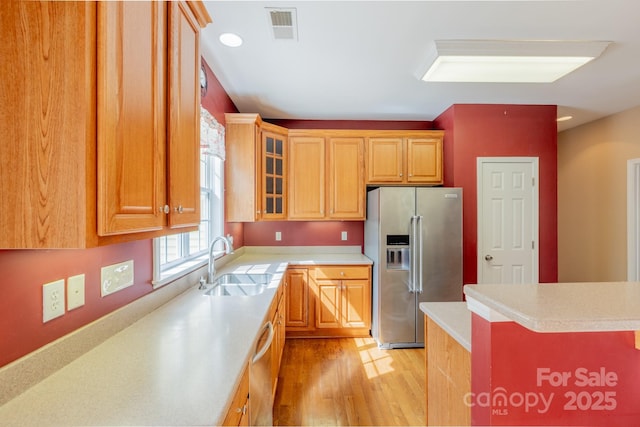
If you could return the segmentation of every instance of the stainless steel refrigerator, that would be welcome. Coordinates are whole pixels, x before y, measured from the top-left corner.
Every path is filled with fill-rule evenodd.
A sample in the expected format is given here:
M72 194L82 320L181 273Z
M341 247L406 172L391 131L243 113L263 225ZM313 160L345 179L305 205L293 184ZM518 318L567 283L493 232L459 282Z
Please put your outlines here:
M424 334L423 315L419 308L420 302L443 301L462 301L462 189L441 187L381 187L367 192L367 217L365 223L365 255L373 260L372 326L372 334L381 348L424 347Z

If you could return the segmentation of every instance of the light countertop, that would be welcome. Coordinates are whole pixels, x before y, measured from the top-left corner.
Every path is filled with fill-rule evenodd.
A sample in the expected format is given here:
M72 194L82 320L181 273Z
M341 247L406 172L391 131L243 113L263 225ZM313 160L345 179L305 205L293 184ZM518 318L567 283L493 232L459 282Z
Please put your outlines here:
M194 286L123 330L0 407L0 425L206 425L219 424L225 416L234 390L253 352L255 342L288 264L371 264L371 260L360 254L341 249L332 253L306 248L291 249L292 253L276 253L268 248L263 250L247 248L242 254L219 270L218 274L232 272L273 273L273 278L264 294L248 297L209 297Z
M586 332L609 331L631 331L640 330L640 282L593 282L592 283L508 284L465 285L464 289L469 309L490 321L513 321L535 332Z
M429 317L468 351L471 352L471 314L465 302L424 302L419 305L422 312Z

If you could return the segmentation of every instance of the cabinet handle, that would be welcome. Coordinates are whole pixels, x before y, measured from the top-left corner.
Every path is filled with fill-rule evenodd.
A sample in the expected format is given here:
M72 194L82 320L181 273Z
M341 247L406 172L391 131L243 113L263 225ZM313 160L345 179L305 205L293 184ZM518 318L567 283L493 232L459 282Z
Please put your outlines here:
M404 174L400 173L399 176L402 177L403 175Z
M344 276L345 274L342 270L340 273L341 276Z
M169 213L170 209L168 205L164 205L159 207L159 212L167 214Z
M182 205L179 205L179 206L175 208L175 210L176 212L182 214L184 210Z

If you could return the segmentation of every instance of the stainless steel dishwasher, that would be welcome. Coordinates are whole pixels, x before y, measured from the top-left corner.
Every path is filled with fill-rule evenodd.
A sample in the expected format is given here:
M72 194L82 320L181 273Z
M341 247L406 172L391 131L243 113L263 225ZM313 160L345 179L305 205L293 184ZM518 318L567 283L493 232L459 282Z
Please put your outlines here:
M250 369L250 375L249 379L250 383L249 399L250 403L250 425L255 426L273 426L273 399L271 383L271 345L274 334L273 323L269 320L263 326L260 336L255 345L255 349Z

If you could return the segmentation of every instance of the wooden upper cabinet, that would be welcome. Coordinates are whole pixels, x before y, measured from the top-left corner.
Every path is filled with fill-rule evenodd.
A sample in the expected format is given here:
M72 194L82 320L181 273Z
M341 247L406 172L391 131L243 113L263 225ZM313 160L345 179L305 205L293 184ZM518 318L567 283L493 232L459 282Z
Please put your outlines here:
M287 153L287 138L285 134L270 131L266 129L262 129L261 138L261 150L262 174L261 179L262 183L260 192L262 207L261 215L262 219L285 219L287 214L287 199L286 195L287 175L286 171L287 167L286 163Z
M289 207L288 218L305 220L322 219L325 215L325 190L326 186L325 145L325 138L321 136L289 136Z
M329 217L333 219L365 219L365 199L364 158L364 138L358 137L330 137L328 143L329 189L328 193L329 205Z
M260 156L259 147L260 129L259 125L261 120L257 114L225 114L225 151L226 155L225 168L225 217L228 222L252 222L259 219L260 208Z
M353 220L364 219L365 190L364 171L364 137L352 136L351 131L296 130L289 133L290 150L289 171L289 211L288 218L292 220L331 220L336 219Z
M81 248L159 236L167 233L165 208L169 186L175 174L167 173L167 144L174 140L186 141L197 150L199 135L199 96L196 77L200 59L193 26L189 39L183 36L177 44L169 31L177 25L170 17L168 8L179 7L175 2L99 2L23 1L17 0L4 3L0 13L0 32L3 54L0 69L1 75L13 77L2 84L0 133L8 143L0 144L0 204L12 208L0 210L0 248ZM195 187L188 183L190 199L199 202L199 182L196 157L189 155L189 165L181 164L195 179ZM192 11L201 27L211 21L201 3L181 2L180 6ZM166 67L178 63L182 73L191 73L185 63L193 70L192 84ZM183 84L167 95L169 77ZM167 140L169 120L179 124L172 128Z
M368 142L367 173L367 182L388 182L401 183L404 177L403 168L403 137L370 137Z
M168 127L168 175L169 227L174 228L199 225L200 221L200 102L199 75L201 62L199 44L199 23L186 2L169 2L168 73L169 120Z
M98 104L97 119L98 172L98 234L103 235L116 234L125 232L158 230L163 227L165 219L163 208L166 203L165 149L166 145L166 71L165 67L167 46L167 2L98 2Z
M226 220L230 222L251 222L267 219L285 219L287 202L287 130L283 128L263 122L258 114L227 113L225 117L226 156L225 175L225 194Z
M368 138L367 152L367 184L420 184L439 185L443 183L443 169L442 149L443 131L381 131L378 135L373 134Z
M95 245L97 240L96 230L95 201L96 184L95 177L95 62L96 6L94 2L64 2L8 1L0 6L0 38L2 42L0 66L0 96L0 207L0 248L75 248Z
M407 149L407 182L414 183L432 183L439 184L443 182L442 161L442 136L435 136L433 137L412 137L406 139Z
M135 232L160 230L166 225L172 228L198 225L200 221L199 133L200 101L198 78L200 66L199 45L199 24L186 2L140 2L98 2L98 93L97 128L98 142L98 234L102 236Z

